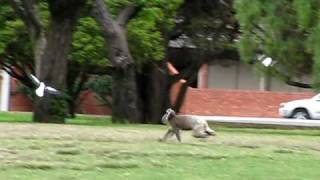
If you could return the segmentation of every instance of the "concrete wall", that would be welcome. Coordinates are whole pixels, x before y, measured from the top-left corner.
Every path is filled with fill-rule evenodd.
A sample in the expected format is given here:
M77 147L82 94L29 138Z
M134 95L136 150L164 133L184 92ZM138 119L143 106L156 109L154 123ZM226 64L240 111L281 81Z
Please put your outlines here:
M310 92L310 90L289 86L275 78L270 78L269 85L266 85L266 79L257 73L252 65L249 65L242 62L228 60L224 60L223 63L213 63L209 64L208 69L208 88L228 89L251 90L266 90L286 92ZM305 80L309 79L305 76Z

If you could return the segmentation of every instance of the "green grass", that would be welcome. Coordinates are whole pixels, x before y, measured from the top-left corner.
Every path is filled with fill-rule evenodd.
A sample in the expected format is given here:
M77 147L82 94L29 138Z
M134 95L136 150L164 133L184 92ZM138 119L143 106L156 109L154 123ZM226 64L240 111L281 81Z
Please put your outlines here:
M101 117L91 117L82 116L66 125L27 123L9 123L14 119L20 122L31 122L30 114L13 114L0 113L0 121L7 121L0 123L0 179L13 180L32 180L36 179L47 180L64 179L68 180L77 179L83 180L92 179L96 180L115 179L151 180L184 179L188 180L235 179L251 180L262 179L319 179L320 157L320 130L286 130L245 128L213 127L219 135L206 139L196 139L191 136L191 132L185 130L182 135L183 142L179 143L173 138L164 144L156 140L165 133L167 127L156 125L110 125L110 119Z
M32 120L32 118L31 113L19 112L0 112L0 122L31 122Z
M77 115L76 118L66 118L66 124L84 125L99 126L109 125L111 124L111 120L109 116L97 116L91 115L93 116L87 115ZM21 122L30 123L32 122L32 114L28 112L0 112L0 122L13 122L17 123Z

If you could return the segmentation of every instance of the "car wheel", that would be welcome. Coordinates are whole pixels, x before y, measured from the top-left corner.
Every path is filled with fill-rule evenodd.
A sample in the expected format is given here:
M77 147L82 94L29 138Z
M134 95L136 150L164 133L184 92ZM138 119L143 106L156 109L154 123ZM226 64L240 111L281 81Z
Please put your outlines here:
M292 117L292 118L297 119L310 119L310 117L308 113L305 109L298 109L294 111Z

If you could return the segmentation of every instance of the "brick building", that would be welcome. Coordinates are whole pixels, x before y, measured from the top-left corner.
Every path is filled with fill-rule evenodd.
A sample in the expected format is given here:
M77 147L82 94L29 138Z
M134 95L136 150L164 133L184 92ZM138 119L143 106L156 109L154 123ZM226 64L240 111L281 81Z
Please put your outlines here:
M227 60L222 62L224 64L211 62L202 66L198 74L197 88L189 88L182 108L180 112L184 114L205 115L228 116L255 117L279 117L278 112L278 108L280 103L292 100L312 97L315 94L310 90L289 86L282 82L281 82L274 78L260 76L255 72L253 67L238 61L229 61ZM308 80L307 76L304 81Z

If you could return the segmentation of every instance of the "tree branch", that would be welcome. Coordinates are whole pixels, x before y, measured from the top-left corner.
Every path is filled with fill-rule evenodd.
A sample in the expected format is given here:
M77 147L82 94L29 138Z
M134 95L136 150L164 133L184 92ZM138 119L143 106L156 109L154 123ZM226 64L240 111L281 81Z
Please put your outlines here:
M295 81L293 81L288 77L287 76L288 79L284 82L287 84L291 86L300 87L301 88L305 88L309 89L312 88L311 84L303 83Z
M272 69L274 70L272 72L279 76L280 76L281 79L288 85L296 87L309 89L312 88L312 85L307 83L304 83L292 80L291 77L283 73L276 69Z
M100 26L105 40L109 45L108 47L110 52L109 55L111 63L115 68L125 69L129 66L134 66L132 57L129 50L127 38L123 28L114 20L113 20L109 11L108 12L108 8L104 2L104 0L94 0L93 3L93 15Z
M114 21L111 17L111 15L106 6L103 0L94 0L93 5L93 15L97 21L100 25L105 36L112 36L115 34L114 25Z
M41 32L42 28L39 17L38 16L35 9L36 1L37 0L9 0L10 3L12 7L16 12L18 15L22 20L27 27L29 32L31 36L32 41L35 42L39 36Z
M133 18L139 11L142 8L140 8L136 6L131 4L132 5L129 5L122 10L119 14L116 20L118 24L122 27L123 27L127 24L129 20Z
M110 66L106 67L96 66L92 66L88 65L85 71L85 72L89 74L100 75L111 75L114 70L114 68Z
M23 68L19 67L20 66L15 67L10 64L7 64L3 62L1 62L2 69L7 72L10 76L15 78L17 79L23 84L28 87L33 88L34 88L34 83L33 85L32 81L24 70Z

